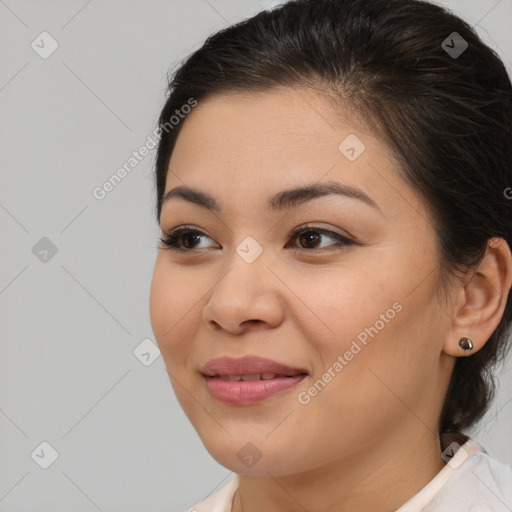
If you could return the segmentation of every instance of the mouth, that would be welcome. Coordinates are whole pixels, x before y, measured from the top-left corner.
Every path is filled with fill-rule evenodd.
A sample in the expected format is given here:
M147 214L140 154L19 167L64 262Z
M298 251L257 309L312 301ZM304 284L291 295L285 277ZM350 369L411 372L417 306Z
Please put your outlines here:
M257 356L246 355L241 357L232 357L226 356L214 359L205 364L201 370L202 374L207 377L214 377L227 378L231 380L271 380L277 378L286 378L308 373L306 369L291 367L285 364L268 358Z
M298 376L307 376L307 373L300 373L293 375L289 375L270 373L262 373L258 374L231 375L222 375L218 374L214 376L202 374L208 379L218 379L224 381L229 381L233 382L238 381L242 381L246 382L249 381L262 380L264 381L278 379L292 379Z
M235 358L226 356L209 361L202 369L201 373L207 388L212 398L224 404L240 406L256 404L277 395L284 397L285 391L290 390L309 375L306 369L300 368L294 368L282 363L264 357L247 355L242 357Z

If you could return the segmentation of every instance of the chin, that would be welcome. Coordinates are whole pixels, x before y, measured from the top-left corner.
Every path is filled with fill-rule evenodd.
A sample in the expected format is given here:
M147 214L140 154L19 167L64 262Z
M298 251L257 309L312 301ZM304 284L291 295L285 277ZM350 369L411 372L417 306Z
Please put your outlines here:
M283 452L269 440L256 441L238 440L234 437L227 440L228 434L223 432L223 439L227 442L208 442L208 440L203 440L205 447L209 453L219 464L233 472L241 475L260 476L265 477L277 475L294 474L297 470L297 465L296 461L287 459L287 454Z

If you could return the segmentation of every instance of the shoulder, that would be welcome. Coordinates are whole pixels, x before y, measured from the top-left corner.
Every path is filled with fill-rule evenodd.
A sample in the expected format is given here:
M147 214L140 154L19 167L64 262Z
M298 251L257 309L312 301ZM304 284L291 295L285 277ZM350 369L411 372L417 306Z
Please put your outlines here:
M238 474L226 484L218 490L200 502L189 508L185 512L231 512L231 509L233 498L238 487Z
M502 499L508 506L512 505L512 466L503 462L497 460L493 458L485 452L475 455L474 467L471 471L481 484L480 488L485 487L497 497Z
M483 449L471 455L465 462L455 469L452 475L433 500L425 507L424 512L495 512L512 510L512 466L494 459ZM468 447L476 443L471 441L464 446Z

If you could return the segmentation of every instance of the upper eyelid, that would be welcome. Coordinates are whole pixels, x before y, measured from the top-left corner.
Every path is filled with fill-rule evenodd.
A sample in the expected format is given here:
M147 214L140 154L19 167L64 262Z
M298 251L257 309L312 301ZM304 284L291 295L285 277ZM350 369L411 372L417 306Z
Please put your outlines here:
M352 243L356 244L359 243L357 239L350 234L342 234L328 228L313 225L309 222L301 224L293 229L288 235L289 238L295 238L303 232L312 231L317 231L326 236L336 237L348 243ZM214 241L215 239L201 229L190 225L181 225L164 232L164 237L171 235L180 236L185 233L192 232L209 238ZM191 252L195 249L187 250L187 252Z
M291 236L296 233L308 229L313 230L317 230L321 232L332 234L345 238L350 238L355 240L355 237L349 233L345 231L345 233L338 233L330 228L313 225L312 226L310 222L301 224L294 228L290 231L289 236ZM181 225L174 228L167 230L162 230L162 234L165 235L178 232L191 231L199 233L213 239L210 235L200 228L190 225Z
M318 226L310 225L310 223L305 223L294 228L289 235L290 237L294 237L299 235L303 232L312 231L317 231L322 234L326 236L331 236L345 241L350 242L356 243L358 241L352 235L348 234L339 233L331 229L323 227Z

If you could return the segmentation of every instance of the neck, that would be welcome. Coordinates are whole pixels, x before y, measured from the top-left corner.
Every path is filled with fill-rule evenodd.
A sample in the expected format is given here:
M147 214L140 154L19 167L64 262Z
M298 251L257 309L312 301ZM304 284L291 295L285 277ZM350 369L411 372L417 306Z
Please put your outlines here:
M278 512L301 509L311 512L366 512L370 510L378 512L393 512L419 491L444 467L445 463L441 456L439 436L424 428L409 438L397 436L393 439L387 439L384 445L382 438L361 450L304 473L274 477L257 477L249 475L239 475L239 487L233 498L232 512L256 512L263 509Z

